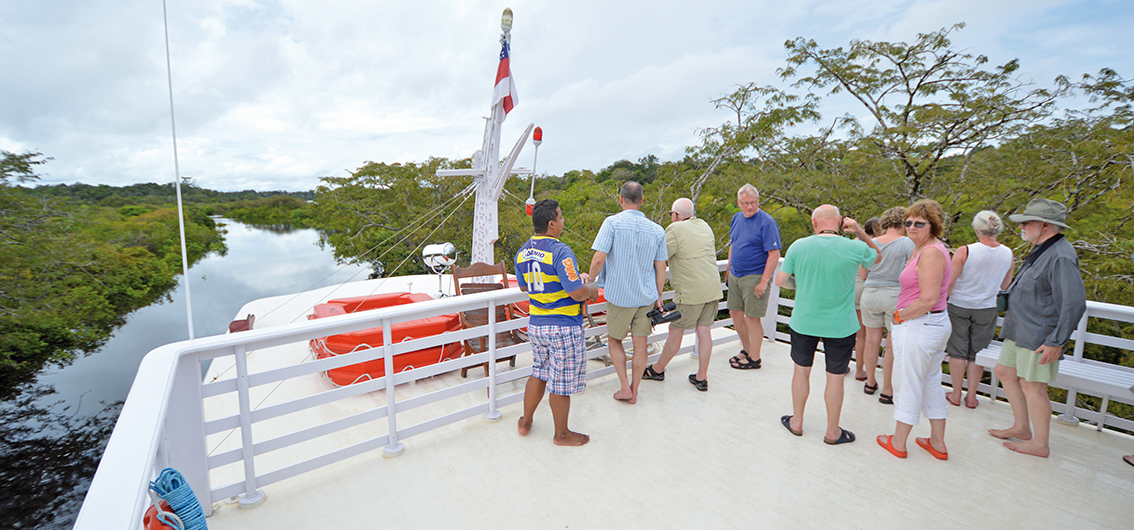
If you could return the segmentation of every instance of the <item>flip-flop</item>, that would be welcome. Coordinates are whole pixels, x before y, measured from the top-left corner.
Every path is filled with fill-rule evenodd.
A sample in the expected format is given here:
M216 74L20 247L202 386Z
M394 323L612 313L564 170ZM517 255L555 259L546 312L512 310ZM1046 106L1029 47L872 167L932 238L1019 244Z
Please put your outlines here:
M929 438L922 438L914 438L917 445L928 451L931 454L937 459L942 460L948 460L948 452L940 452L934 449L929 442Z
M869 377L865 375L861 376L857 376L857 374L855 378L857 382L858 381L866 381L868 378Z
M876 439L877 443L897 458L907 458L909 452L903 451L899 451L892 446L892 439L893 435L879 435Z
M796 436L802 436L802 431L797 431L791 428L790 421L793 417L792 415L786 415L781 417L781 422L788 431L792 434Z
M856 438L855 437L854 433L841 428L840 427L841 432L839 438L835 440L831 440L824 438L824 443L831 445L836 445L854 442Z
M962 405L959 399L957 402L953 402L949 397L953 395L953 392L950 392L945 395L946 399L946 400L950 405L958 407Z
M1127 455L1123 457L1123 461L1132 466L1134 466L1134 455Z
M966 408L975 409L979 405L979 401L974 401L972 405L969 405L968 401L966 399L965 404Z
M893 396L882 393L880 395L879 402L883 404L890 405L894 404L893 400Z
M879 386L877 383L873 385L867 384L864 385L864 393L868 395L872 395L878 390Z
M708 390L707 380L700 380L696 379L696 374L690 374L688 380L689 378L690 383L694 385L699 391L704 392Z

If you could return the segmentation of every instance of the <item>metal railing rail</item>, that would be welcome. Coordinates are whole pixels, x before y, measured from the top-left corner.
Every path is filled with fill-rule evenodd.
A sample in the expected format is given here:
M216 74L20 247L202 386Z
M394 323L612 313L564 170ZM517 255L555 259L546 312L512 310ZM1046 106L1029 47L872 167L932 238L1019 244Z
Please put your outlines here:
M214 502L239 494L243 504L255 504L263 500L260 488L380 448L390 457L400 454L406 439L480 414L490 421L499 417L499 408L522 401L522 390L505 396L497 395L499 385L530 376L531 366L498 373L495 360L531 351L528 343L497 349L496 332L527 326L527 318L497 324L494 307L526 300L527 295L515 288L411 304L170 344L151 351L142 362L76 522L75 529L140 528L142 515L149 503L146 484L164 467L176 467L187 479L208 515ZM384 329L383 345L342 355L253 373L247 370L247 352L380 326ZM384 359L386 376L253 409L248 391L257 387L376 359ZM253 424L379 390L385 390L386 405L265 439L253 439ZM266 472L257 472L255 457L385 418L387 433ZM391 344L390 329L394 323L488 307L489 323L485 326ZM398 354L479 336L487 336L490 347L486 352L394 374L393 357ZM400 400L396 398L395 386L487 362L490 376ZM399 426L397 414L467 394L487 396L482 402L408 426ZM788 317L777 314L779 306L792 307L794 301L779 298L779 289L773 285L768 314L762 319L766 337L788 342L789 336L776 330L776 323L787 323ZM208 383L200 381L200 361L233 355L236 377ZM204 399L236 393L239 413L205 421ZM1088 316L1134 322L1134 308L1089 302ZM240 447L208 455L207 436L227 431L239 431ZM212 486L209 470L239 463L243 466L244 480L230 484ZM1134 340L1084 333L1086 341L1130 349ZM615 372L614 365L587 371L589 381ZM739 340L735 334L714 339L714 346ZM605 333L605 325L586 330L588 338ZM649 343L665 341L665 333L654 333ZM590 351L591 358L605 355L606 347ZM714 323L714 328L732 325L729 318ZM682 348L679 353L696 352L696 343ZM1129 429L1133 427L1116 420L1107 423ZM1075 354L1081 358L1083 350L1077 341ZM591 310L602 311L605 304L597 304Z

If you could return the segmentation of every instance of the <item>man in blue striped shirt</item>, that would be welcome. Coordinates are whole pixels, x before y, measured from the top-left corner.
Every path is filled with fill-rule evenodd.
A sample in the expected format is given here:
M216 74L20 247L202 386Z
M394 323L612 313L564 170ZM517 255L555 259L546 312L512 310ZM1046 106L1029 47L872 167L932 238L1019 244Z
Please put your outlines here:
M664 230L640 212L643 196L642 185L629 180L621 187L619 200L622 212L605 219L592 246L595 253L590 266L590 273L596 276L599 287L605 287L604 296L607 301L607 320L610 354L621 383L620 390L614 394L614 399L635 404L639 385L647 364L647 338L653 330L647 313L655 307L662 308L662 295L665 279L667 252ZM627 334L631 335L634 348L631 379L626 372L626 353L622 343Z
M597 299L598 290L585 273L578 272L577 260L572 250L558 239L565 226L563 216L556 200L544 200L534 204L532 216L535 235L522 246L515 258L517 280L520 288L528 293L530 302L528 331L533 353L533 372L525 387L523 416L518 419L518 432L525 436L531 429L533 415L545 392L550 391L550 403L555 431L553 441L556 445L581 446L589 442L589 435L568 430L570 395L583 392L586 380L586 353L582 309L583 301Z

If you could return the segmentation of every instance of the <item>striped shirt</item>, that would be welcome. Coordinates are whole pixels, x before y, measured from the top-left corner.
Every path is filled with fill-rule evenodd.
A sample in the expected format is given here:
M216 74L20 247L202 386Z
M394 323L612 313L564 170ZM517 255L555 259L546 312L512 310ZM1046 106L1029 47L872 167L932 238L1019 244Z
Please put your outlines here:
M569 247L554 237L537 235L529 239L518 252L515 259L516 275L519 285L528 291L530 302L530 324L534 326L581 326L583 322L582 311L582 303L571 298L569 293L577 290L584 285L578 273L577 258Z

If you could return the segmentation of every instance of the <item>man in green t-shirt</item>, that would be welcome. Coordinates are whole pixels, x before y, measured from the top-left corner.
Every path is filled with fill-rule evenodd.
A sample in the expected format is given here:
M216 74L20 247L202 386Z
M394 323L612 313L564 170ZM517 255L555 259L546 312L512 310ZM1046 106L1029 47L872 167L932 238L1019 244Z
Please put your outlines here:
M793 435L802 436L803 412L809 392L809 378L818 342L823 340L827 379L825 397L828 420L824 441L832 445L854 442L854 434L839 427L843 393L843 377L847 372L859 325L854 308L854 292L855 276L860 265L868 268L878 261L878 247L855 220L841 217L838 208L832 205L822 205L812 212L812 222L815 235L795 241L789 248L775 282L781 286L794 275L796 293L795 304L789 323L791 335L791 356L796 365L792 383L793 415L784 415L780 421ZM838 235L840 226L844 232L853 232L858 238L858 242Z

